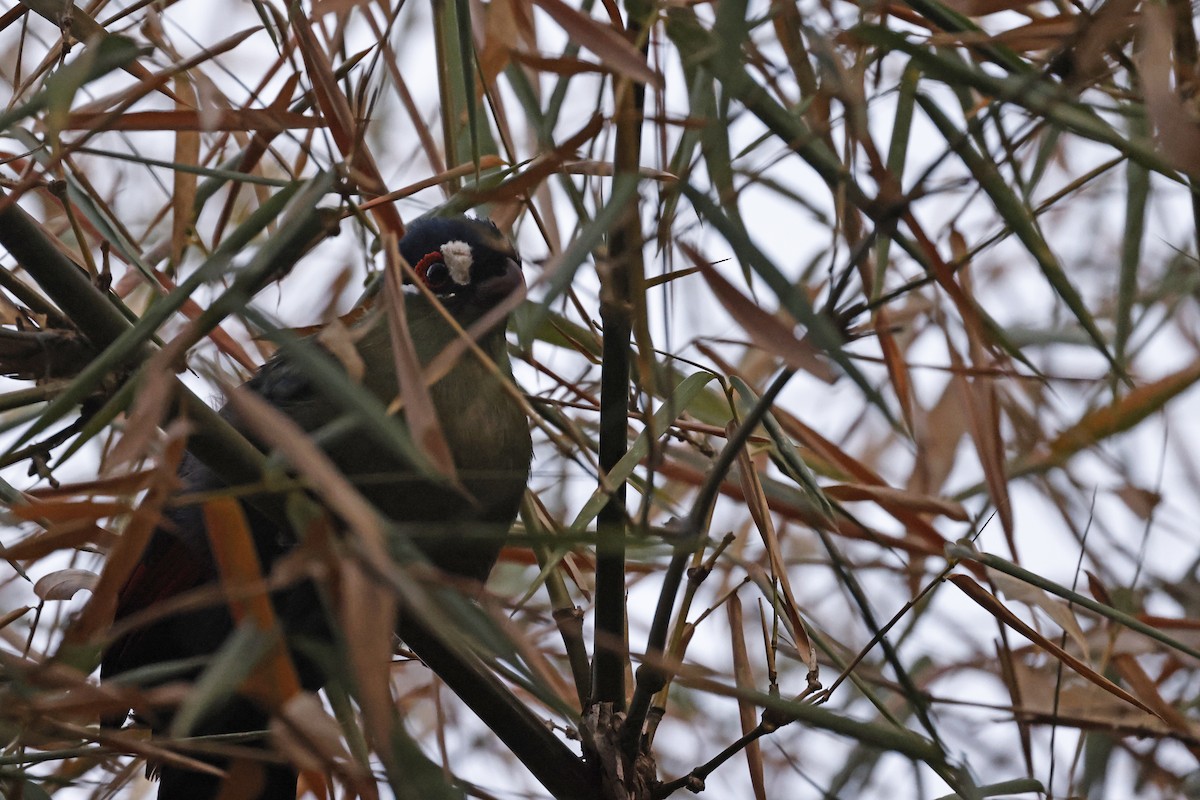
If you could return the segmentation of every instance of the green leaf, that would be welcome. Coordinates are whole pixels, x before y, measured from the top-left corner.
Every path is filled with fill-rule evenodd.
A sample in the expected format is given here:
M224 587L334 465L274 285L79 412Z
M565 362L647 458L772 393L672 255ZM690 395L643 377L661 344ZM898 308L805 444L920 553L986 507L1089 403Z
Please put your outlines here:
M88 44L83 51L75 60L59 69L47 79L41 92L28 102L0 115L0 130L6 130L16 122L36 114L44 110L48 111L46 123L51 130L59 130L76 94L82 86L113 71L127 66L139 57L150 53L150 48L143 47L127 37L116 35L109 35Z
M603 483L609 486L616 485L628 479L640 461L648 455L650 448L649 430L665 436L670 425L688 406L694 396L716 377L710 373L700 372L691 375L684 379L653 415L653 424L641 432L625 454L605 477ZM609 492L602 486L593 493L569 527L568 532L579 532L587 527L609 500Z

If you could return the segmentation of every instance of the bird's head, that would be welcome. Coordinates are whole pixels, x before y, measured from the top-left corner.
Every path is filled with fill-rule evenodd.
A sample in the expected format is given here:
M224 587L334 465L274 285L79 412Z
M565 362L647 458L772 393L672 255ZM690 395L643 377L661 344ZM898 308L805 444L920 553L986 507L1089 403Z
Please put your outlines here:
M463 217L419 219L411 223L399 246L402 255L428 289L450 310L461 318L476 318L525 285L519 259L511 245L491 221Z

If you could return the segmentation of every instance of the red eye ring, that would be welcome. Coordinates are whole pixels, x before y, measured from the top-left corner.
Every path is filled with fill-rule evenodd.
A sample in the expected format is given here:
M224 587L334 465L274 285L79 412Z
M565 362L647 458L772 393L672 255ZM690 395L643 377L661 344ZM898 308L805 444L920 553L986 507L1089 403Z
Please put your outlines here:
M449 273L447 269L443 280L437 280L436 284L429 279L429 270L435 265L440 265L445 269L444 259L443 254L439 251L434 251L423 256L419 262L414 266L414 270L421 281L430 289L436 292L444 288L449 277Z

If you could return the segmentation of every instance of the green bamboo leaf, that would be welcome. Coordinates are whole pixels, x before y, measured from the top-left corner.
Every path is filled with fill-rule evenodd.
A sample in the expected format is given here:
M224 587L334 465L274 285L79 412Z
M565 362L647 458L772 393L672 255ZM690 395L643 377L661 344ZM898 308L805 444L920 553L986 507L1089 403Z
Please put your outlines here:
M920 69L911 61L905 68L901 76L896 111L894 117L886 164L889 172L894 178L896 188L903 192L903 178L913 121L917 88L921 76ZM877 300L882 293L890 255L891 237L888 231L879 231L876 247L876 266L875 279L872 288L872 301Z
M1128 139L1103 120L1095 111L1079 103L1065 88L1040 75L1013 75L998 77L966 62L949 51L934 51L910 39L905 35L880 26L860 25L853 29L854 36L865 43L889 51L903 52L919 64L926 75L953 87L968 87L1001 101L1017 104L1033 115L1085 138L1111 146L1149 169L1182 184L1183 179L1175 169L1161 157L1151 142L1143 139Z
M977 796L984 798L1002 795L1027 794L1048 794L1044 786L1040 781L1030 778L1021 778L981 786L977 787L978 791ZM941 796L936 800L963 800L963 795L956 793Z
M59 395L45 408L37 421L24 432L15 445L14 449L46 429L75 409L82 400L94 392L104 378L123 365L156 336L158 330L191 296L200 286L221 277L229 267L234 257L270 224L276 220L283 208L304 184L296 184L275 194L230 235L205 263L169 294L153 303L140 320L124 331L75 378L67 389ZM314 204L328 190L328 178L308 183L310 202ZM259 259L269 264L275 253L269 252L267 257ZM216 325L220 319L214 319L210 309L209 324ZM77 445L67 452L63 458L76 451ZM277 244L284 240L277 236L273 241Z
M1126 168L1127 185L1125 219L1120 262L1120 274L1117 290L1116 322L1114 340L1114 351L1123 371L1127 368L1127 348L1133 328L1132 314L1138 288L1137 275L1141 264L1142 246L1151 187L1149 172L1143 165L1130 161ZM1148 122L1141 108L1132 108L1129 119L1131 133L1135 138L1148 135Z
M76 94L81 87L113 71L124 68L140 57L148 54L150 49L139 45L127 36L109 35L87 45L79 56L47 78L43 88L33 99L0 115L0 130L6 130L16 122L44 111L48 111L47 127L54 131L59 128Z
M618 484L629 478L640 461L648 455L650 448L649 431L654 431L663 436L680 413L687 409L694 396L716 377L710 373L700 372L689 376L680 383L670 397L665 399L653 416L653 423L639 434L626 453L603 480L604 485L597 489L584 505L568 528L568 532L581 532L592 521L609 500L609 493L604 487Z
M1094 612L1163 644L1172 649L1200 661L1200 651L1171 637L1154 627L1125 612L1104 604L992 554L980 552L969 546L954 544L947 547L946 557L976 562L997 570Z
M907 5L934 23L937 27L950 32L967 32L982 33L983 29L969 17L935 0L905 0ZM974 43L971 48L988 60L1000 65L1010 72L1023 75L1036 74L1036 70L1009 47L990 41Z
M962 131L957 128L930 97L918 93L917 102L994 203L996 209L1007 225L1020 239L1026 250L1035 260L1052 288L1071 311L1089 336L1096 348L1117 371L1121 371L1094 319L1078 291L1069 279L1038 229L1033 213L1011 189L991 158L986 158L971 147Z
M894 417L880 394L850 359L843 347L842 337L827 317L816 312L809 301L747 235L729 220L715 203L704 194L686 183L681 182L682 190L698 213L709 221L729 243L739 260L750 267L771 289L780 303L798 323L804 326L813 343L830 357L855 383L891 424L896 424Z
M461 800L466 797L462 790L449 784L441 767L430 760L422 751L420 747L404 729L404 722L398 713L394 713L391 728L390 752L385 760L389 784L397 800Z
M253 672L255 668L271 650L277 641L274 633L260 629L250 620L237 627L213 656L180 705L172 719L169 732L172 737L187 737L209 709L234 696L241 685Z
M520 325L515 328L522 347L527 347L532 331L540 327L551 306L572 284L577 270L606 237L620 217L625 213L638 188L637 175L623 174L613 178L609 199L591 221L584 225L577 236L560 256L547 282L543 297L536 312L526 314Z
M149 281L155 281L152 268L144 259L141 248L132 242L121 225L111 217L108 210L100 208L80 182L80 178L73 169L64 173L68 201L82 213L89 223L95 227L99 238L108 243L121 257L136 268ZM22 129L17 129L11 134L30 149L34 159L46 169L55 169L56 157L41 139L33 133Z

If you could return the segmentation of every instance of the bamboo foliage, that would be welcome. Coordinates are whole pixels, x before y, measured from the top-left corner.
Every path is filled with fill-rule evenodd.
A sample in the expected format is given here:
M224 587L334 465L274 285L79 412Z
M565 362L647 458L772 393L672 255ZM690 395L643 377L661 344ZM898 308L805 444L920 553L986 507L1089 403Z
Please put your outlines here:
M742 797L1182 796L1194 782L1200 732L1192 723L1200 655L1195 463L1200 120L1195 23L1189 4L905 0L904 4L536 1L145 3L8 0L0 5L0 338L3 525L0 529L0 785L12 796L39 797L71 785L98 797L135 789L145 761L187 763L220 743L189 738L187 722L236 689L273 708L272 741L314 795L443 797L513 793L564 798L661 798L687 791ZM512 314L510 349L537 446L532 480L501 563L478 602L426 575L410 542L393 535L322 460L321 448L231 389L281 346L366 430L433 480L453 479L427 397L408 404L408 425L313 353L313 332L331 349L377 293L407 222L425 213L490 215L519 244L531 293ZM143 691L89 677L108 641L115 598L164 508L189 501L230 535L218 556L223 583L184 602L229 604L242 625L195 682L169 681ZM301 693L264 592L301 576L258 564L237 497L328 544L311 559L345 591L334 677L321 699ZM218 497L181 497L173 474L186 447L237 487ZM99 717L132 703L179 709L167 736L98 726ZM214 413L209 400L223 391L276 436L264 455ZM415 621L403 642L393 641L394 612ZM307 489L286 502L261 487Z

